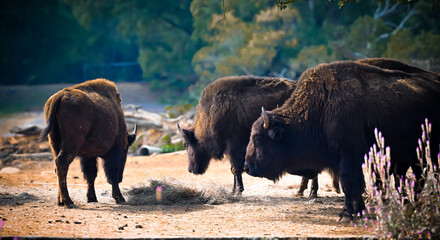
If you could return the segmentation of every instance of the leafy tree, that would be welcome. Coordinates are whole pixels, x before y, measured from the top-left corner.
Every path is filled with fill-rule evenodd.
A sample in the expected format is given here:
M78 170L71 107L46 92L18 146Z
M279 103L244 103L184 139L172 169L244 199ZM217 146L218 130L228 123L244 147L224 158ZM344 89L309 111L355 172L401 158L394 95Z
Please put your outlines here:
M137 60L142 68L144 79L153 82L153 87L161 89L166 89L171 87L178 90L183 90L190 84L194 83L196 79L194 72L190 66L191 60L198 44L191 39L193 30L192 21L192 16L190 10L191 0L179 1L169 1L165 3L158 1L145 1L139 0L127 1L89 0L83 1L65 0L68 4L72 5L75 15L82 25L86 27L92 26L94 30L103 26L110 24L114 27L111 29L138 46L139 56Z
M420 66L428 70L439 71L440 69L440 49L439 43L440 39L440 35L436 34L432 31L427 32L423 31L415 36L411 32L407 30L406 31L402 31L392 36L387 46L386 57L394 58L415 65Z
M251 2L223 0L219 1L205 0L159 1L131 0L43 0L37 1L5 0L0 2L0 70L2 84L69 82L78 82L87 78L113 76L110 69L99 67L109 63L126 62L138 62L142 72L142 80L149 81L152 88L167 92L164 98L176 93L196 101L202 89L215 79L226 75L249 74L297 78L306 69L323 62L370 57L390 57L431 70L440 70L440 54L439 45L440 27L438 23L439 1L421 1L392 0L362 1L338 0L277 1L257 0ZM109 77L113 80L124 79L117 77Z
M81 73L75 70L76 66L83 60L82 56L89 48L81 46L86 44L87 32L78 25L72 15L70 9L57 0L33 1L18 0L14 1L0 1L0 66L1 84L26 84L62 82L74 82L80 79Z
M371 16L365 16L359 18L350 26L350 30L348 34L344 40L345 46L351 49L357 58L376 57L380 57L382 53L386 51L386 39L379 38L381 35L390 32L391 28L386 25L382 19L375 19Z

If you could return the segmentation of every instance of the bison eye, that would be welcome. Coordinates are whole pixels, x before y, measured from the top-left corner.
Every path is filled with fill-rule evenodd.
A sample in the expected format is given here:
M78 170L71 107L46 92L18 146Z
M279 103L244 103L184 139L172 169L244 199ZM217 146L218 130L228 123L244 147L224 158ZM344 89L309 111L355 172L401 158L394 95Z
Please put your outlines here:
M186 141L183 141L184 147L187 148L188 146L188 145Z

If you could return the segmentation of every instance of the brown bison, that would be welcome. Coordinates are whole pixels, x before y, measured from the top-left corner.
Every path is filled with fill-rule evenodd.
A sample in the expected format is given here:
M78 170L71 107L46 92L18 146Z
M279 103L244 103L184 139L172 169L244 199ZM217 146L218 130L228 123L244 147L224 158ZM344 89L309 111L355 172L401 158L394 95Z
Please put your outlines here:
M418 163L416 153L417 140L420 136L420 126L426 117L436 126L440 126L440 74L426 71L389 59L369 59L357 62L347 61L319 65L304 72L297 83L297 87L292 96L282 107L266 113L263 108L262 116L254 122L246 154L245 171L250 175L276 180L280 178L282 174L293 170L312 169L319 171L324 168L329 168L339 175L345 197L345 207L340 216L350 218L365 208L362 195L365 189L365 182L362 170L363 157L375 141L374 128L378 128L382 132L391 148L391 170L396 178L404 177L410 166L417 178L421 177L421 167ZM432 152L439 152L440 131L433 129L431 140Z
M44 107L45 117L47 126L40 136L41 141L48 136L54 157L59 186L58 191L58 205L73 206L73 202L69 196L67 186L66 178L69 166L76 156L79 157L83 174L88 183L87 198L88 202L97 202L94 186L94 182L97 175L97 157L102 158L107 180L112 186L112 195L118 204L126 201L119 190L119 184L122 180L128 148L136 137L136 126L134 134L128 134L123 112L121 106L121 99L114 83L103 78L89 81L61 90L49 98Z
M217 79L206 87L202 94L197 107L197 113L194 126L190 129L180 129L187 148L189 163L188 171L195 174L203 174L208 168L211 158L218 159L222 159L224 154L228 155L231 165L231 171L234 176L233 192L241 193L244 189L242 180L242 176L246 146L248 142L252 124L260 116L260 109L262 105L268 109L273 109L282 104L289 98L295 88L295 82L284 80L279 78L247 76L230 76Z

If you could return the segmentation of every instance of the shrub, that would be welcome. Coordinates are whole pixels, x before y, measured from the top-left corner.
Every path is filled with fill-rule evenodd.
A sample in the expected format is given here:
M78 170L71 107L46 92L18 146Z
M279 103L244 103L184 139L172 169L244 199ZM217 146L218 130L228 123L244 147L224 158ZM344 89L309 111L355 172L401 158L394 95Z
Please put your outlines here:
M417 155L420 163L423 167L423 176L424 183L421 187L421 191L416 191L417 186L414 175L407 174L407 178L400 180L397 189L394 180L394 176L390 172L390 148L385 146L385 140L381 133L375 129L375 134L377 143L372 146L368 155L365 155L365 162L363 165L367 178L366 184L370 199L366 206L368 215L364 214L362 221L362 225L370 230L375 230L381 238L430 239L440 239L440 197L439 174L437 167L432 161L430 149L430 141L431 125L426 118L425 124L422 124L422 137L418 140Z
M172 143L171 140L171 136L167 134L161 138L160 143L162 144L161 148L163 153L169 153L177 151L185 150L186 149L184 145L183 140L176 143Z

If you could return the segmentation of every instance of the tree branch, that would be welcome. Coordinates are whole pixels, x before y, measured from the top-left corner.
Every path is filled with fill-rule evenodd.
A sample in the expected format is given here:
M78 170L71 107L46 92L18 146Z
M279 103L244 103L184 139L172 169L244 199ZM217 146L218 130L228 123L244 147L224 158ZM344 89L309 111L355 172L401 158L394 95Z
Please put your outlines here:
M396 28L396 29L393 30L391 34L393 35L395 34L404 27L405 23L408 21L411 16L415 14L415 10L413 7L410 12L404 17L400 23Z
M397 9L398 5L399 4L395 4L390 7L389 2L389 0L386 0L386 3L383 9L381 9L381 5L383 4L379 4L377 9L376 10L374 14L374 18L377 19L389 14L393 12Z

